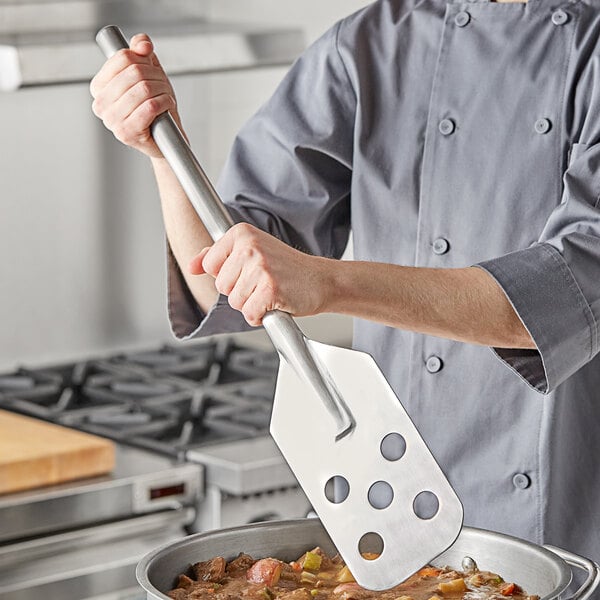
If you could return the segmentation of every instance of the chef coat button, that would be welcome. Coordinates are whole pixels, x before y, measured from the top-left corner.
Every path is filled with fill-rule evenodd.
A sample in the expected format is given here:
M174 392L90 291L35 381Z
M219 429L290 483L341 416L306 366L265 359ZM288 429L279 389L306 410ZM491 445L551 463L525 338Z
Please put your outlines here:
M559 10L554 11L551 18L554 25L560 26L561 25L565 24L568 20L569 18L567 13L561 9L557 9Z
M531 484L531 480L529 476L523 473L518 473L513 476L512 482L514 486L519 489L525 489L529 488Z
M456 25L459 27L463 27L467 25L469 23L470 19L470 15L469 13L465 11L460 11L462 12L457 13L454 20Z
M545 118L541 118L536 121L534 127L536 132L540 134L544 134L548 132L551 128L551 124L550 120Z
M455 129L455 124L453 120L449 119L442 119L439 124L439 132L446 136L452 134Z
M437 238L432 245L433 252L438 255L442 255L448 252L449 248L449 242L444 238Z
M426 362L426 366L427 370L431 373L436 373L440 371L443 367L443 363L441 359L434 355L428 358Z

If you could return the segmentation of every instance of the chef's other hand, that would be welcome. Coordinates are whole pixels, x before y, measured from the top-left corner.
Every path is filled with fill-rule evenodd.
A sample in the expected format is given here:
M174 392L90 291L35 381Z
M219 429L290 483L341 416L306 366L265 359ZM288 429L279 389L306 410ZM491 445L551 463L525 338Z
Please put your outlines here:
M180 125L174 91L155 54L152 42L146 34L138 34L131 38L130 49L121 50L107 60L90 84L90 91L94 99L92 107L94 114L100 118L104 124L121 142L138 150L150 157L157 158L163 156L152 139L149 128L155 117L169 110L176 121Z
M274 237L248 224L238 224L233 227L217 242L210 247L204 249L190 262L189 271L196 276L207 273L214 277L217 290L228 297L229 304L235 309L241 311L248 323L253 326L259 326L266 312L277 309L298 316L317 314L324 311L331 284L330 276L333 260L308 255L292 248Z

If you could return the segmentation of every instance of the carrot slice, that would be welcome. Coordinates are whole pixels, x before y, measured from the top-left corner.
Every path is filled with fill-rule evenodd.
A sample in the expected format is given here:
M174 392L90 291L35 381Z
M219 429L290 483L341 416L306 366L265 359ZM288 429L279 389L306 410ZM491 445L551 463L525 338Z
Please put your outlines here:
M510 583L500 588L500 593L504 596L510 596L514 594L517 588L517 587L514 583Z
M422 577L436 577L440 575L443 571L440 569L432 567L425 567L418 571L418 575Z

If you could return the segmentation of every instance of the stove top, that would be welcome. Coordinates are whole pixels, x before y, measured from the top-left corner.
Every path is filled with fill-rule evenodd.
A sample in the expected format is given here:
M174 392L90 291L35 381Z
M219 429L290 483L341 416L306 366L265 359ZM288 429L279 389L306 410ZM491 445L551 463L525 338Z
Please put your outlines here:
M21 368L14 372L0 375L0 407L110 438L116 441L181 458L189 451L211 444L263 436L268 432L278 361L277 353L240 346L230 340L212 340L178 346L168 345L152 350L42 368Z

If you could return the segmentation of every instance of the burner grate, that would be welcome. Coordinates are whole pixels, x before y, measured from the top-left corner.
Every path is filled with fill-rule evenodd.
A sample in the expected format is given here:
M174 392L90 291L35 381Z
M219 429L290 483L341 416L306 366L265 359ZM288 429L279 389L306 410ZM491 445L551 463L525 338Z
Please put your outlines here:
M209 341L175 346L163 346L156 349L39 369L23 369L0 376L0 408L5 408L113 439L120 442L153 450L172 456L180 456L187 450L218 442L256 437L268 432L278 361L276 353L247 348L228 341Z

